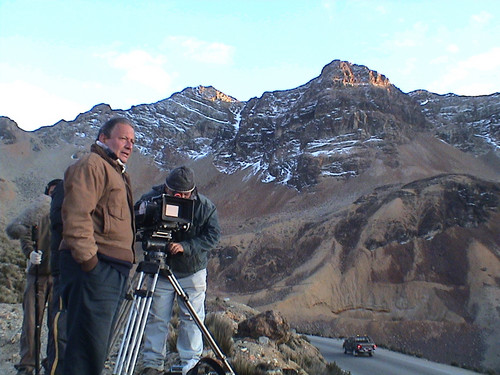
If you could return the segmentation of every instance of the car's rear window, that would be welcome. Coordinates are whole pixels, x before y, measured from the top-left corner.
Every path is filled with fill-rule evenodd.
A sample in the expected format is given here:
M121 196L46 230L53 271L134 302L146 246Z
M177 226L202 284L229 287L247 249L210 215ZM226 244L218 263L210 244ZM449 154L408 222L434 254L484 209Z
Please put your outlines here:
M362 338L356 338L356 342L367 343L371 342L371 340L370 339L365 337L360 337Z

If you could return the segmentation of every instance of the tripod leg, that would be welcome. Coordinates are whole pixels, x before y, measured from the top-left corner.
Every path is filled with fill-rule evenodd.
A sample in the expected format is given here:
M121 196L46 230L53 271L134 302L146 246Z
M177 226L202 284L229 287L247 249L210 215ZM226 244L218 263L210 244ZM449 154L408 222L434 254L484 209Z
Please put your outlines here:
M187 294L184 291L173 274L168 269L168 274L167 278L172 285L175 291L183 301L185 305L189 311L195 322L199 328L217 357L224 365L228 371L232 375L236 375L227 360L203 322L199 317L192 305Z
M127 369L130 369L130 372L126 373L132 375L135 368L143 334L145 329L153 297L154 290L155 290L158 278L158 274L155 274L153 278L152 284L148 293L147 292L147 296L142 298L143 299L141 307L140 316L136 324L136 329L133 340L133 350L131 353L130 361L127 364Z
M139 351L151 304L159 273L159 264L152 262L141 262L138 268L140 275L131 303L128 321L124 331L122 341L113 374L116 375L132 375L134 371ZM148 280L145 276L146 274L155 275ZM147 284L144 289L143 284Z
M135 273L130 283L129 289L122 304L121 304L114 330L110 346L110 351L113 350L121 332L124 330L125 324L127 324L127 318L130 314L130 310L132 306L134 298L134 293L140 283L142 279L140 273Z
M113 374L122 374L123 366L127 358L127 354L133 333L134 327L138 312L138 299L137 295L141 288L144 278L144 273L140 271L139 276L139 280L137 283L135 292L132 296L132 300L127 302L130 304L129 310L129 314L127 322L123 332L122 342L117 356L115 367Z

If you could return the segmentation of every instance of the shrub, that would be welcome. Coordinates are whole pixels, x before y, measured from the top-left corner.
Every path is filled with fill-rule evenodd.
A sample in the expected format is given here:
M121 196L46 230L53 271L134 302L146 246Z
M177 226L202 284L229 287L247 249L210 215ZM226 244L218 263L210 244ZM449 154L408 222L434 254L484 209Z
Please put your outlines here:
M260 375L263 373L259 370L257 370L256 366L241 356L236 356L233 360L231 364L231 366L236 374L241 375Z
M346 371L340 368L335 362L332 363L328 363L327 366L327 370L326 374L329 375L350 375L351 373L350 371Z
M226 318L219 314L211 313L206 316L205 325L220 348L225 355L230 356L232 355L234 350L233 345L233 337L234 331L232 323L228 318Z

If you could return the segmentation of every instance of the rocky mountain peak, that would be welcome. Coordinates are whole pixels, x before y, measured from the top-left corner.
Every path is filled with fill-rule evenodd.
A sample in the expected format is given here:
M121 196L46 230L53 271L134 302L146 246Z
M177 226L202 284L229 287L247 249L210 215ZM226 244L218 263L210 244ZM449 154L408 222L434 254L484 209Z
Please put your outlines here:
M321 77L329 79L336 85L349 86L355 86L370 85L382 88L391 89L392 85L387 77L377 72L369 69L365 66L353 64L346 61L335 60L324 67L321 73Z
M391 84L385 77L365 67L335 60L324 68L320 76L295 89L284 91L267 92L259 99L255 98L246 103L239 116L238 131L233 138L226 143L223 153L215 153L215 165L222 171L233 171L245 169L258 176L262 181L282 183L300 189L316 184L326 177L345 178L358 175L369 167L375 156L384 158L384 153L391 155L393 145L405 143L417 133L430 127L418 104Z
M199 95L203 98L211 101L226 102L230 103L235 102L239 101L238 100L228 95L227 95L211 86L205 87L207 86L203 86L199 85L195 89Z
M5 144L10 144L15 143L16 139L17 139L16 135L20 130L15 122L8 118L4 116L0 116L0 141Z

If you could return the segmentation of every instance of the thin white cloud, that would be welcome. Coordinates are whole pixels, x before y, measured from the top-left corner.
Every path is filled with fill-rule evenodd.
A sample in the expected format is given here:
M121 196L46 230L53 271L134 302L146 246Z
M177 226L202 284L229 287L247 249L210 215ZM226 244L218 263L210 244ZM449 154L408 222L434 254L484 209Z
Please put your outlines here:
M394 39L388 41L388 44L393 48L404 48L421 46L425 44L425 40L426 36L429 26L422 22L417 22L409 29L395 34Z
M417 65L417 58L413 57L409 57L403 61L405 63L403 64L402 65L400 70L403 74L407 75L411 75L414 72Z
M485 11L483 11L479 13L471 16L471 20L475 23L482 24L488 24L491 19L493 18L492 14L489 13Z
M472 56L448 68L446 74L435 81L431 86L430 90L439 93L444 93L451 92L462 95L484 95L493 93L499 91L500 83L500 75L498 74L500 70L500 47L495 47L484 53Z
M327 19L331 22L335 20L336 10L337 7L338 9L338 2L335 1L337 0L323 0L322 4L322 8L324 13L327 17Z
M135 50L125 53L121 53L113 52L106 54L107 61L111 67L121 70L125 72L124 80L138 83L151 88L159 92L164 92L168 90L170 86L172 78L166 71L164 67L167 59L162 55L154 57L149 53L143 50Z
M22 128L26 130L33 130L46 125L51 125L62 119L68 120L72 120L81 112L88 110L88 108L82 108L81 104L72 101L49 92L40 87L20 80L17 80L12 82L0 83L0 113L12 119Z
M448 45L447 45L443 52L449 52L449 54L436 56L436 57L430 60L429 61L430 65L434 65L434 66L446 64L450 63L450 61L453 61L454 55L455 55L460 52L460 48L455 44L450 44Z
M442 55L435 58L434 58L429 61L430 65L440 65L448 63L450 60L449 56L447 55Z
M386 15L388 12L385 6L381 5L380 5L375 8L375 9L378 13L382 15Z
M167 38L164 48L169 52L180 50L180 53L186 58L198 62L215 64L220 65L230 65L233 63L234 47L223 43L215 42L208 42L193 37L177 36Z
M327 9L331 9L334 5L335 0L323 0L322 3L323 8Z

